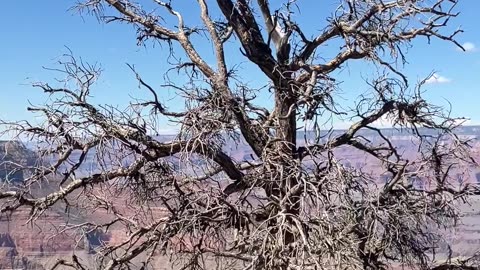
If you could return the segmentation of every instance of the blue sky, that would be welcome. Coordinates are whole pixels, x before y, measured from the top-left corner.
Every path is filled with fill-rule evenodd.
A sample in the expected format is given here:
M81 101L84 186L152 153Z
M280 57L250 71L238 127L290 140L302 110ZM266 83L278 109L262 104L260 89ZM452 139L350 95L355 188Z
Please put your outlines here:
M51 81L57 74L42 69L42 66L53 67L59 56L66 52L66 45L78 56L89 62L99 62L105 71L93 94L96 103L126 105L131 96L142 98L146 93L138 89L136 81L125 63L135 64L145 79L155 85L161 84L163 74L168 67L165 63L167 47L148 43L144 48L136 45L135 32L132 27L124 24L101 24L93 16L85 15L83 17L72 11L67 11L76 1L4 1L2 5L3 11L0 20L0 31L3 37L0 47L0 89L2 96L0 100L0 118L13 120L32 119L32 115L25 110L28 103L41 104L48 98L28 84L35 81ZM426 86L431 101L438 104L447 104L446 99L452 103L454 115L469 117L472 124L480 123L480 93L479 89L480 65L480 33L478 21L478 10L480 10L480 0L461 0L457 9L462 14L450 23L451 28L460 27L466 31L457 38L469 48L468 52L461 52L450 43L434 41L429 45L425 40L419 40L408 52L409 63L404 69L413 83L435 71L438 77ZM324 16L333 11L333 1L319 1L303 0L305 7L302 11L301 16L310 35L317 33L325 25ZM353 100L357 94L365 90L366 86L359 86L359 76L367 76L374 72L359 62L352 62L347 69L340 74L339 79L342 83L344 98ZM248 65L238 52L238 47L233 46L227 55L237 55L231 62L240 63L241 73L252 84L260 86L266 83L255 68ZM186 17L198 19L198 13L190 8L196 5L194 0L187 0L185 5L180 7L187 13ZM162 101L169 102L175 95L174 91L165 91L161 93ZM266 103L270 100L267 94L261 97L260 103ZM174 100L167 103L170 108L181 105ZM200 51L209 52L210 48L206 47Z

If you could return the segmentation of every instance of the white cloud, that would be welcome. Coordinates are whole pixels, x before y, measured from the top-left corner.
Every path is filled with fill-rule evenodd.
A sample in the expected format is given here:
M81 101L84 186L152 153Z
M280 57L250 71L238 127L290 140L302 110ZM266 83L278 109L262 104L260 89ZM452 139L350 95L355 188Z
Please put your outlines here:
M384 128L392 128L393 126L393 120L386 116L382 116L381 118L370 124L370 126L377 128L383 129ZM340 120L334 123L333 124L333 128L339 130L345 130L350 128L353 124L354 124L361 120L358 117L350 121L343 120L345 121Z
M384 115L381 117L373 123L372 124L373 127L380 128L392 128L394 125L393 119L387 116L388 115Z
M470 42L466 42L462 44L463 49L464 47L465 52L473 52L477 50L477 49L474 43ZM460 48L458 49L461 51L463 51Z
M451 82L451 79L444 77L436 73L433 73L426 81L425 79L425 84L442 84Z
M354 123L353 121L340 121L333 123L333 128L337 130L345 130L350 128Z
M465 118L459 118L454 120L454 125L458 125L465 126L471 125L471 119Z
M466 126L479 126L480 124L477 120L473 120L470 118L458 118L460 119L456 119L454 123L455 125Z

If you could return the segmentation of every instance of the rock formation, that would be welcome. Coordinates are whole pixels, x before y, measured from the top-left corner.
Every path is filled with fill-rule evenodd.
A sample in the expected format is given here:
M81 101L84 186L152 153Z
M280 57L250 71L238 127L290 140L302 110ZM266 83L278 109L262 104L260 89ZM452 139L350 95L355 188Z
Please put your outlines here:
M18 141L0 141L0 181L4 181L12 183L17 183L23 181L24 175L28 169L26 167L32 166L37 162L37 157L34 152L28 149L25 145Z

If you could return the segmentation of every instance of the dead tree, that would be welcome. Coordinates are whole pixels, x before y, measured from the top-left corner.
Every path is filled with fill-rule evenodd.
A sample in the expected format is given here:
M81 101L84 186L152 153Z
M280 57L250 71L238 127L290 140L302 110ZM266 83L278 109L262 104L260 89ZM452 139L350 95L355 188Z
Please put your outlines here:
M36 167L31 176L15 188L5 185L0 193L2 214L29 207L33 221L54 206L78 209L86 215L99 211L110 219L99 222L90 219L84 223L66 224L62 231L121 228L128 237L119 243L106 243L97 250L98 265L103 269L127 269L135 259L145 267L158 256L168 256L184 269L212 269L214 264L223 269L385 269L394 264L423 269L435 267L431 257L443 239L439 228L452 227L458 218L457 203L478 191L473 185L453 186L451 172L474 163L469 154L469 143L456 136L455 129L460 123L443 108L430 103L422 97L424 81L412 86L403 72L404 51L417 38L440 39L461 47L454 38L461 30L449 33L444 30L450 19L458 15L454 10L458 0L360 0L339 0L322 30L310 33L296 20L306 2L290 0L273 5L266 0L197 0L198 19L184 16L181 11L193 5L184 1L83 0L75 7L80 12L93 14L103 22L129 24L135 27L139 44L162 43L161 49L170 48L171 57L163 62L183 76L182 84L165 74L161 87L155 87L129 65L140 86L152 95L149 101L134 101L125 109L93 103L90 94L102 70L66 54L60 70L67 78L64 85L34 84L53 98L51 104L28 108L46 121L42 124L3 122L23 140L35 141L40 155L53 161ZM372 64L382 76L374 77L363 86L369 90L356 99L356 107L346 110L339 93L341 85L334 76L350 61L362 61ZM375 123L388 119L397 130L409 133L418 148L418 156L407 159ZM338 153L343 148L373 158L388 176L384 184L379 184L379 176L344 164ZM235 59L249 62L263 75L267 88L256 89L237 76ZM161 99L161 89L174 89L185 102L182 110L172 111ZM166 141L155 136L165 118L177 124L180 132ZM354 123L346 130L334 133L325 119L329 117L347 119ZM227 145L246 145L252 154L249 161L235 159ZM61 259L55 266L88 269L76 256L70 261ZM337 54L325 60L324 48L330 44L339 44ZM256 97L261 91L270 91L273 97L270 104L259 102ZM56 186L54 191L41 195L31 191L38 185ZM364 131L374 132L380 140L370 141L362 135ZM85 162L93 160L97 167L91 170L81 170ZM306 138L296 136L301 128L316 136ZM227 49L238 53L237 59L225 53ZM417 187L412 179L421 179L425 185ZM318 1L318 9L324 8L324 1ZM213 50L198 50L208 44Z

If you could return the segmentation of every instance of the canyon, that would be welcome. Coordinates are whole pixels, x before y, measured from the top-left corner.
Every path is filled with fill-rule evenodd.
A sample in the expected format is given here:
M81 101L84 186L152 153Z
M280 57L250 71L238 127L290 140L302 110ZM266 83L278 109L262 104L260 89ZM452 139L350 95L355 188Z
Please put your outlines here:
M95 265L95 256L96 249L106 243L114 244L126 240L126 233L123 228L112 226L108 231L79 229L74 231L70 228L86 222L108 220L108 213L100 209L87 213L73 206L67 213L65 205L59 204L43 213L39 219L31 220L30 208L22 208L12 214L0 214L0 269L47 269L61 259L75 254L79 261L85 262L89 265ZM459 224L452 233L446 236L453 249L453 256L471 256L480 249L480 198L475 198L459 206L463 214ZM18 142L10 142L2 141L0 145L0 159L3 165L0 169L0 178L3 184L13 184L21 182L27 172L16 170L20 165L34 167L37 159L34 151ZM380 184L387 178L380 169L373 158L347 147L340 147L336 152L337 156L346 167L359 168L377 176ZM402 154L413 159L418 153L414 136L393 129L384 131ZM480 127L472 126L460 127L457 132L460 137L471 139L473 158L480 161ZM475 184L480 183L480 168L471 166L455 173L458 184L471 183ZM254 159L252 151L245 144L235 145L230 143L225 146L237 162ZM153 265L154 269L174 269L166 256L156 256ZM45 194L55 189L55 182L50 186L32 187L40 193ZM93 159L94 152L87 159L84 170L95 170ZM366 133L362 135L370 141L374 142L380 140L375 133ZM163 209L157 206L151 206L149 210L154 212L153 216L161 216ZM128 203L126 200L118 205L124 205L124 209L118 210L129 213ZM308 141L310 134L300 133L298 137ZM171 140L173 136L162 136L159 140ZM330 136L337 136L341 131L333 132ZM445 253L439 252L439 258L445 257ZM133 269L137 269L133 261Z

